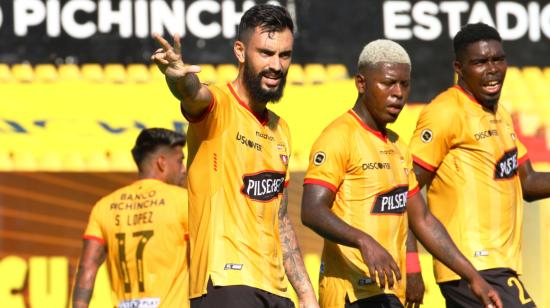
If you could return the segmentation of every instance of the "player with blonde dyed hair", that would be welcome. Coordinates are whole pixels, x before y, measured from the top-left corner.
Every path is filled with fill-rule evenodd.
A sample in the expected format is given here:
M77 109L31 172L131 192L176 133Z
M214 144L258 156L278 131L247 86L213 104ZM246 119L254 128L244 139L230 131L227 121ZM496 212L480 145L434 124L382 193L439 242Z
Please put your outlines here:
M309 167L305 177L302 204L302 222L325 238L323 252L319 293L321 307L404 307L398 298L404 298L404 285L401 280L405 266L405 253L408 225L428 250L437 258L452 268L469 282L473 292L486 307L502 307L499 296L481 277L467 260L458 250L441 224L428 210L420 194L414 173L412 157L405 144L396 133L386 128L387 124L395 121L407 101L410 89L411 64L407 53L399 44L387 40L377 40L367 45L361 53L355 83L359 94L353 108L333 121L321 134L312 148ZM418 307L420 303L407 303L408 307Z

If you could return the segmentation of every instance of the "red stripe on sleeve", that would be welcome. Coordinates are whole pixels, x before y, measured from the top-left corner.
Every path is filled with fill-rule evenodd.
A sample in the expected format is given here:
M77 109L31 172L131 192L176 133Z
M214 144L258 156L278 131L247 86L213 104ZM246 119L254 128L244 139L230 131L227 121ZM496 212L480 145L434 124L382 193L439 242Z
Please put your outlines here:
M518 161L518 165L520 165L527 161L528 159L529 161L529 157L527 153L523 155Z
M101 238L95 236L89 235L85 235L84 234L83 239L88 240L93 240L98 242L103 245L104 243L105 245L105 240Z
M409 199L418 193L420 190L419 186L417 185L414 189L410 190L409 191L407 197Z
M307 179L304 179L304 185L309 184L313 184L322 186L327 188L335 193L337 192L337 187L330 183L322 180L309 178L305 178Z
M437 167L433 166L430 164L422 160L416 156L413 155L413 159L414 163L418 164L420 166L425 169L429 171L434 172L436 171Z
M285 188L288 187L290 180L288 180L284 182L284 186Z

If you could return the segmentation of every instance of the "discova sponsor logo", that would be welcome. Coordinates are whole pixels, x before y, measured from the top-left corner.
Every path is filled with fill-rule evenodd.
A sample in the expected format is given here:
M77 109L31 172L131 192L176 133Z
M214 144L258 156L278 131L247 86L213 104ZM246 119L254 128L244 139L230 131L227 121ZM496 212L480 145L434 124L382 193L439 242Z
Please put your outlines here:
M537 42L541 40L550 38L550 3L530 1L419 1L414 3L407 1L385 1L382 6L383 11L384 33L387 38L397 40L408 40L414 38L427 41L435 40L443 36L454 37L462 25L469 23L483 22L496 28L504 40L517 40L527 37L530 41ZM447 32L443 33L445 28Z

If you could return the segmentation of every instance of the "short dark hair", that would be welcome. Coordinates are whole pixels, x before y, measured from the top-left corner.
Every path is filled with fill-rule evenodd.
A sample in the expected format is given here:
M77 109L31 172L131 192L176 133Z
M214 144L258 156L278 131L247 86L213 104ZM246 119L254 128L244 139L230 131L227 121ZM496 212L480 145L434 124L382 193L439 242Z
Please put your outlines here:
M468 46L469 45L476 42L481 41L495 40L499 42L502 42L501 36L496 29L486 24L479 22L481 23L468 24L462 27L460 31L456 34L453 40L453 44L455 56L457 60L462 57L463 54Z
M162 128L146 128L141 131L137 138L134 146L131 151L134 160L140 172L142 169L142 164L148 156L156 152L159 148L164 146L172 148L178 146L185 146L186 138L184 134Z
M238 27L237 40L241 41L245 41L248 39L250 32L254 30L256 27L260 27L263 31L271 33L272 32L280 32L287 28L293 33L294 27L293 22L291 17L287 10L283 7L269 4L258 4L246 11L242 17Z

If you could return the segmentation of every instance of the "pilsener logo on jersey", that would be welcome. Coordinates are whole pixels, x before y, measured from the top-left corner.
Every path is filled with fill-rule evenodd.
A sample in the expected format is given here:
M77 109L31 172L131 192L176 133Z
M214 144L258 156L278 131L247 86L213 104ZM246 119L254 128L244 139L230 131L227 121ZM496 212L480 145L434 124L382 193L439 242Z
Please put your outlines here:
M285 173L273 171L263 171L258 173L246 175L243 178L243 185L241 192L251 199L263 202L271 201L284 191Z
M408 190L408 186L400 186L395 188L388 192L381 194L377 196L372 208L371 214L400 214L404 213L406 209L406 205Z
M494 179L507 179L512 178L516 175L518 166L518 162L517 155L518 155L517 148L516 148L509 151L505 152L501 159L498 160L495 166L495 170Z

